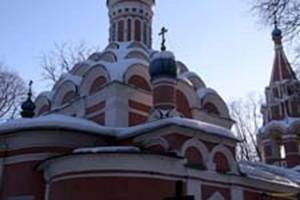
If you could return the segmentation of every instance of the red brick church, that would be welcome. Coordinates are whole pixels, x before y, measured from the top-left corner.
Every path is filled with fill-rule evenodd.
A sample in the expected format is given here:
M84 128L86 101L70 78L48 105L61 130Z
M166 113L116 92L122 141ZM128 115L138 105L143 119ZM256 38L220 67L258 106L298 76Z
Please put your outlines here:
M284 53L281 41L282 33L276 26L272 34L275 45L275 58L270 84L266 89L266 104L262 107L264 122L258 137L264 162L236 161L236 146L239 140L230 130L234 122L230 117L227 105L215 90L208 87L198 74L190 71L184 63L177 60L172 52L168 51L165 45L165 35L167 30L163 28L161 34L163 41L160 51L152 50L152 24L154 0L107 0L110 24L109 31L109 45L101 52L95 52L86 60L75 65L68 74L63 74L51 91L40 93L33 103L30 90L27 100L22 104L22 118L0 124L0 200L165 200L169 199L180 200L188 199L201 200L255 200L274 199L278 200L299 199L300 183L300 85Z

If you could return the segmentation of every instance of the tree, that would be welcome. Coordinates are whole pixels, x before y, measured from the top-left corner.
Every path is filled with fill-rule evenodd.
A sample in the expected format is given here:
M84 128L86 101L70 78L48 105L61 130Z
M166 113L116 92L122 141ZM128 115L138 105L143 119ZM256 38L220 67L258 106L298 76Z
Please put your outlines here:
M241 100L235 100L229 103L229 107L230 109L231 115L236 122L234 126L234 131L241 140L237 147L237 159L242 160L249 160L254 161L261 160L261 156L257 142L256 136L262 123L262 116L260 110L262 103L262 96L255 94L250 94L247 99Z
M281 30L282 29L284 34L287 41L290 41L290 45L295 52L295 56L294 63L299 67L300 59L300 4L300 0L255 0L252 6L254 12L264 24L274 26L275 19L279 24Z
M285 34L292 37L293 38L300 35L300 0L255 0L254 2L253 9L263 21L265 23L269 25L274 25L274 20L276 19L280 24L280 28L283 29Z
M61 44L56 44L54 45L54 49L47 53L43 53L41 56L41 62L42 74L43 80L47 81L52 85L59 80L60 76L64 73L65 73L69 72L76 63L86 60L91 53L97 49L88 47L85 43L83 43L72 45L67 43L63 43Z
M19 115L20 106L27 92L27 88L26 88L23 80L19 75L14 72L10 71L5 68L3 64L0 64L0 121L1 121L14 118Z

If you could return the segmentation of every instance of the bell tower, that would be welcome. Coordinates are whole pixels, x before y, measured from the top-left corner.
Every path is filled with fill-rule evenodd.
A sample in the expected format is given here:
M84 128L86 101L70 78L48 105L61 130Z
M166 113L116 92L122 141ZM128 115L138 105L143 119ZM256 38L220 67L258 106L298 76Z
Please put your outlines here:
M141 42L149 48L151 48L152 38L152 28L153 8L155 4L155 0L107 0L107 5L109 12L110 25L109 32L109 42L123 42L132 41Z
M275 23L275 27L272 33L272 38L274 42L275 52L275 56L269 86L267 86L265 90L266 100L266 104L262 106L262 111L264 123L263 127L261 129L258 137L263 158L266 163L292 168L300 165L300 82L297 78L285 54L282 42L282 31L278 28L276 20Z

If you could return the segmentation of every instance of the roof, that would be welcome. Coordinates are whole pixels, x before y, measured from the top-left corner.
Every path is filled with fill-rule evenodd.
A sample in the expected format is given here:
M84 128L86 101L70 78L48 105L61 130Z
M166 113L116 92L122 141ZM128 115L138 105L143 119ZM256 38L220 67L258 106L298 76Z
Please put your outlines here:
M275 40L275 55L272 72L270 83L270 84L278 81L289 80L297 80L295 73L292 68L286 56L281 42L281 38L280 37L279 41Z
M256 162L244 161L240 161L239 163L240 171L250 178L261 180L268 182L286 185L296 187L300 187L300 173L294 170L267 164Z
M84 119L62 115L56 114L48 115L30 119L23 119L23 118L6 122L0 125L0 134L9 133L30 129L45 128L49 128L53 129L56 128L67 129L91 133L97 134L99 135L115 137L119 139L124 139L137 136L142 134L148 132L171 125L175 125L186 128L190 128L196 130L203 131L209 134L216 135L230 139L237 140L233 133L228 129L219 126L196 120L184 118L177 117L158 120L131 127L121 128L116 128L103 126L91 121Z

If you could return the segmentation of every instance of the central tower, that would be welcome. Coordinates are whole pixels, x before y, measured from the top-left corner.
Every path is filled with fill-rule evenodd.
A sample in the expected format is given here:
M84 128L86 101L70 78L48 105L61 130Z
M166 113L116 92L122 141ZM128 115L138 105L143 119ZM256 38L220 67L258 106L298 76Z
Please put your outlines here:
M151 48L152 38L152 28L153 8L155 4L155 0L107 0L107 4L109 11L110 26L109 33L109 42L120 42L133 41L140 42L144 44L149 48Z

